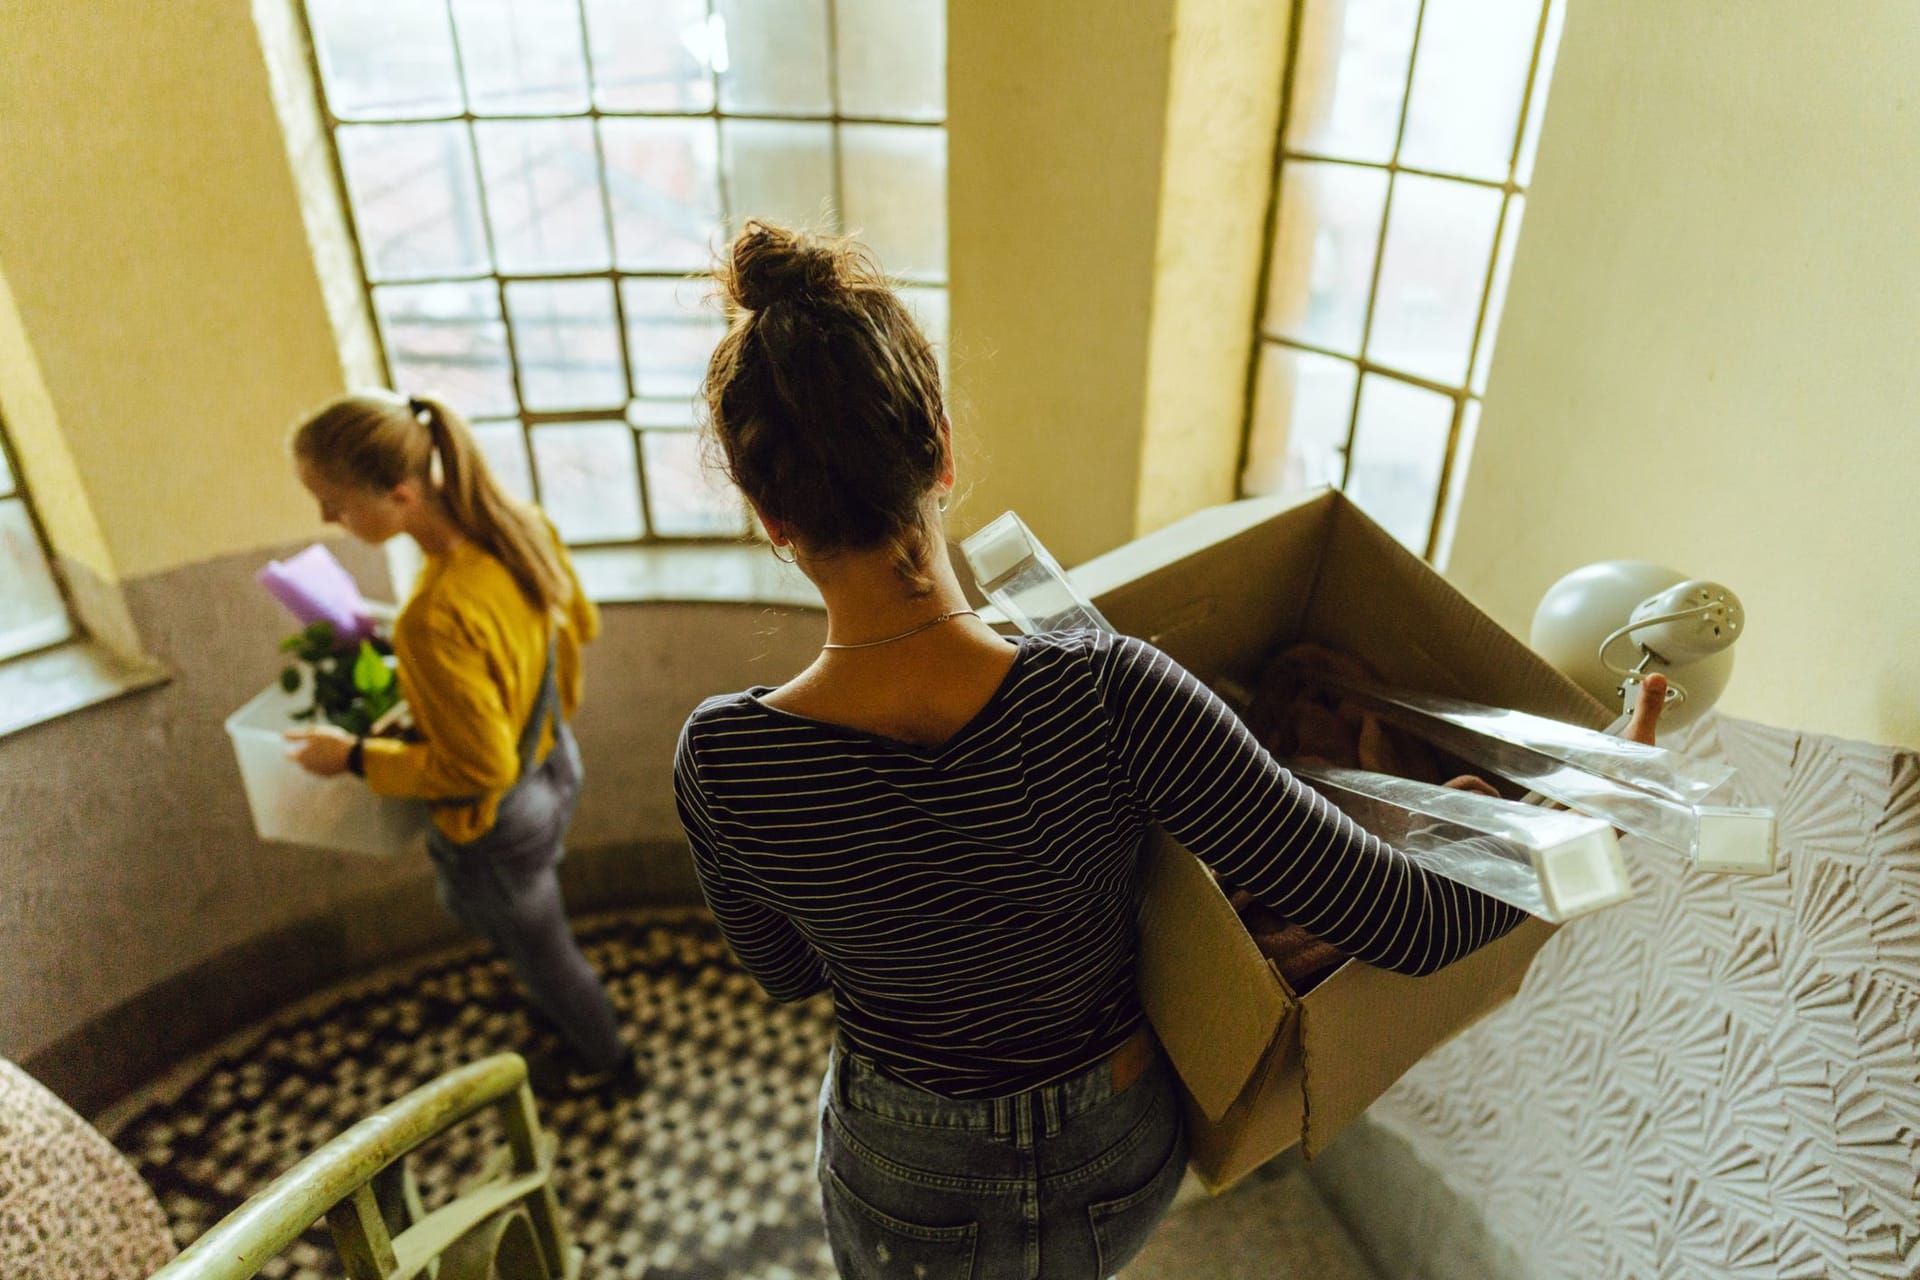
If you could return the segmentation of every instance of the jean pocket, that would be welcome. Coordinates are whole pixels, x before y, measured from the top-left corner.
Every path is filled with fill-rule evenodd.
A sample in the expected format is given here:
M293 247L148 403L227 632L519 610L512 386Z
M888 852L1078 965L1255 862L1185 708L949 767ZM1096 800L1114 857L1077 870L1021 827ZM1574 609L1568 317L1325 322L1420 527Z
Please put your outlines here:
M1124 1196L1093 1202L1088 1207L1098 1262L1097 1276L1113 1276L1145 1246L1177 1194L1186 1168L1187 1144L1182 1133L1176 1132L1172 1146L1159 1168L1142 1187Z
M828 1237L836 1265L845 1280L972 1280L978 1232L977 1223L945 1227L921 1226L902 1220L874 1207L851 1190L830 1168L819 1169Z

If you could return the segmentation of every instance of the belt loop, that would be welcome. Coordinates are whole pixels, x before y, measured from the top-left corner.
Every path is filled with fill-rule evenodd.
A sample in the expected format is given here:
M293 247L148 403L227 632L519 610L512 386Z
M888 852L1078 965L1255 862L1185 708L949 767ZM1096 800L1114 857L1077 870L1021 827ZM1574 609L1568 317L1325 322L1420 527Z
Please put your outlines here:
M993 1133L996 1138L1008 1138L1011 1133L1011 1125L1009 1111L1010 1098L1005 1097L991 1098Z
M1045 1136L1050 1139L1058 1137L1061 1127L1061 1086L1049 1086L1041 1092L1043 1108Z

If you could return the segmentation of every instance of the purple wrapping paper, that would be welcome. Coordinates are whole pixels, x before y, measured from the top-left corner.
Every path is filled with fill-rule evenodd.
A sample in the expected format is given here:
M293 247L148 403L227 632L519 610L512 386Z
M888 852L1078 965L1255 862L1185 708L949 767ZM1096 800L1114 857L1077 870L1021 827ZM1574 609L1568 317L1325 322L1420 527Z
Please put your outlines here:
M255 579L304 626L320 620L331 624L342 647L353 645L373 634L374 626L354 579L323 545L317 544L285 561L271 561L258 572Z

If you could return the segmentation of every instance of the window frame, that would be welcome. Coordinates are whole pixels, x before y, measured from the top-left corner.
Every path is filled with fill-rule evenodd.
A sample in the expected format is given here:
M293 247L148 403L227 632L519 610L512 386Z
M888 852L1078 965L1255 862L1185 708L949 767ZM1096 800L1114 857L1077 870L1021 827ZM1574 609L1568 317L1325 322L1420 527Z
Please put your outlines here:
M76 643L84 642L88 638L75 605L52 542L42 521L5 421L4 415L0 415L0 458L12 479L11 489L0 497L0 501L17 501L21 503L57 594L66 623L66 634L11 654L0 654L0 665L22 662Z
M713 105L701 110L625 110L600 107L585 0L572 0L579 18L586 105L582 111L475 113L453 0L443 0L462 107L459 112L407 117L337 116L330 101L315 28L307 0L295 0L295 14L360 292L371 326L380 376L393 387L393 361L374 290L388 285L491 284L504 338L504 358L518 412L510 416L462 414L477 425L515 424L532 500L542 503L542 483L534 446L535 432L550 426L626 424L633 440L633 470L643 531L639 537L567 540L573 550L737 545L760 535L743 498L736 496L740 519L737 531L726 533L660 533L655 517L656 502L645 456L647 435L685 435L684 428L644 426L633 420L637 397L624 280L695 284L713 280L710 272L622 269L618 263L602 120L711 120L717 160L715 182L722 232L747 215L733 209L724 160L724 122L827 125L831 150L831 218L840 229L846 202L843 127L883 126L947 131L945 102L934 118L842 112L839 36L840 0L824 0L826 76L831 112L731 111L722 105L721 73L709 59L706 70ZM340 128L454 124L462 126L476 181L477 212L490 269L478 274L417 276L377 282L371 272L339 142ZM590 124L612 267L582 271L502 272L475 125L492 122L537 123L584 120ZM626 399L623 406L580 410L527 409L518 345L507 297L509 285L597 281L609 283ZM894 274L895 285L948 292L949 271ZM704 9L710 25L718 13L717 0L705 0Z
M1520 182L1521 161L1538 137L1537 119L1547 105L1539 82L1544 64L1550 77L1556 49L1548 46L1550 32L1557 42L1567 0L1541 0L1503 180L1480 178L1402 163L1429 0L1418 0L1391 154L1386 161L1356 160L1288 146L1299 86L1301 35L1310 5L1328 0L1294 0L1272 172L1272 192L1266 218L1236 486L1242 497L1250 496L1246 473L1252 457L1263 354L1272 346L1342 362L1355 368L1354 381L1340 453L1340 490L1352 482L1354 449L1366 379L1371 374L1450 398L1452 410L1422 557L1440 564L1449 546L1460 495L1456 490L1471 448L1467 424L1484 402L1484 391L1474 391L1492 360L1497 334L1486 331L1504 256L1510 262L1509 237L1518 199L1523 205L1532 181ZM1457 386L1377 362L1370 355L1395 195L1402 175L1500 192L1501 203L1480 288L1466 368ZM1334 165L1383 174L1386 182L1356 354L1349 354L1271 331L1267 319L1287 167L1296 164Z
M115 585L99 584L90 600L77 595L57 553L57 545L34 501L30 480L4 420L0 415L0 448L14 482L6 501L21 501L60 599L68 633L64 637L0 658L0 739L125 695L161 685L171 678L167 668L141 650Z

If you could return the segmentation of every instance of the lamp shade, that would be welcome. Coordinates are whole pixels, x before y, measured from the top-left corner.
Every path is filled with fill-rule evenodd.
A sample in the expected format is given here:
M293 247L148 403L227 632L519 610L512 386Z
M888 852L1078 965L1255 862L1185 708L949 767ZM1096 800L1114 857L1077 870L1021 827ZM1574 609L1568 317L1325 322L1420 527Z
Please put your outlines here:
M1720 697L1731 675L1734 656L1730 646L1738 631L1739 603L1716 584L1692 582L1686 574L1646 561L1618 560L1591 564L1564 576L1547 591L1533 617L1529 643L1551 664L1605 705L1620 705L1623 675L1603 661L1601 645L1630 622L1662 615L1659 607L1643 609L1659 596L1685 606L1696 603L1700 590L1731 603L1722 607L1721 634L1714 635L1713 624L1682 629L1675 651L1691 660L1671 663L1641 647L1641 632L1616 638L1606 652L1617 666L1630 667L1650 656L1646 670L1662 672L1683 696L1670 704L1660 719L1663 727L1679 727L1698 717Z

